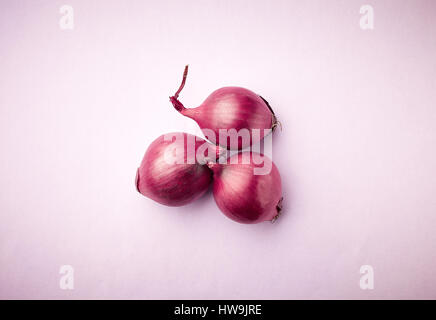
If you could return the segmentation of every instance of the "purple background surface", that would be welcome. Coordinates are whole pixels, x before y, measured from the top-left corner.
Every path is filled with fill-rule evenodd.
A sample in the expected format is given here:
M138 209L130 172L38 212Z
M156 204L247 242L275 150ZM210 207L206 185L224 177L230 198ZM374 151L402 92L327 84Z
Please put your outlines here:
M240 0L222 1L9 1L0 4L0 298L53 298L57 299L102 298L262 299L321 298L436 298L436 148L436 3L432 1L244 1ZM182 208L166 208L138 194L133 185L135 171L149 143L161 134L180 130L199 134L196 124L173 110L167 98L177 89L186 62L191 69L181 100L188 106L198 106L212 91L227 84L247 87L268 99L284 127L273 138L273 159L282 174L285 211L276 224L240 225L221 215L210 192L197 202ZM359 266L367 264L374 266L374 290L361 290ZM61 290L59 284L61 264L74 266L74 290ZM74 30L61 30L59 8L66 3L74 7ZM361 30L359 8L366 3L374 7L374 30Z

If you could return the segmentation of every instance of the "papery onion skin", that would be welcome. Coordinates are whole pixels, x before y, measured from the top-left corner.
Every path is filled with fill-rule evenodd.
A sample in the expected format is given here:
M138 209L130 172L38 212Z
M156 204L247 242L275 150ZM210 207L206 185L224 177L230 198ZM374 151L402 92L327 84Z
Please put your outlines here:
M281 178L278 170L274 163L267 157L263 156L264 164L257 165L252 160L252 152L241 152L232 156L225 164L215 163L208 164L214 173L213 192L215 201L221 211L229 218L240 223L251 224L267 221L275 221L280 214L282 209L282 193ZM253 171L255 167L261 168L263 165L270 166L271 169L268 174L262 175L255 175ZM242 161L244 153L251 160L246 165ZM237 157L237 163L232 164Z
M195 108L185 108L178 98L180 92L183 88L186 80L187 72L186 66L182 83L178 91L170 99L175 109L185 116L190 118L197 122L208 140L214 143L232 150L240 150L258 142L263 139L264 135L276 127L278 122L270 106L262 97L247 89L240 87L224 87L217 90L210 94L200 106ZM250 139L246 141L236 135L243 129L247 129L250 134ZM231 139L227 137L220 139L220 130L227 130ZM253 128L259 130L259 135L252 135ZM231 145L232 137L237 144ZM209 134L209 130L213 131L214 135Z
M188 154L187 149L187 141L195 141L195 152L207 141L186 133L170 133L159 137L149 146L137 171L135 183L138 192L151 199L161 204L168 206L183 206L201 197L208 189L212 181L212 172L206 164L201 164L197 161L194 163L187 163ZM184 160L183 163L169 163L165 159L165 151L167 147L174 148L182 148ZM165 141L165 136L171 136L182 135L185 142L182 146L180 140L170 141ZM215 146L209 144L212 150L216 150ZM187 140L192 138L197 140Z

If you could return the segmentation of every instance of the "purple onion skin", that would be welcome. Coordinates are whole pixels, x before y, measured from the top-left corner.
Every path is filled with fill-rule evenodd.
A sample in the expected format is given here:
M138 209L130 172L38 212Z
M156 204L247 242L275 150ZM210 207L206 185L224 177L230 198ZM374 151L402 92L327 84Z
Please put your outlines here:
M212 143L221 145L229 149L242 149L258 142L264 138L264 129L271 129L273 125L273 116L270 110L262 98L253 92L247 89L239 87L223 87L210 94L204 102L198 108L186 108L180 111L183 115L192 119L197 122L205 135ZM236 135L242 129L248 129L250 136L250 141L244 142L242 138ZM236 128L235 132L228 131L230 138L220 139L220 129L230 130ZM261 132L258 136L252 135L252 129L257 129ZM238 141L237 147L230 144L233 139ZM213 131L215 135L209 136L208 129Z
M242 153L235 154L224 164L214 163L208 165L214 172L213 192L215 201L221 211L229 218L240 223L247 224L252 224L267 221L275 221L281 212L282 208L282 191L280 174L274 163L268 158L264 156L263 161L272 169L267 175L256 175L252 172L255 167L262 167L263 165L258 165L252 162L251 152L243 152L250 153L250 163L246 164L242 164ZM232 164L232 158L238 157L238 164Z
M177 142L165 141L163 135L154 140L147 150L137 171L135 184L138 191L145 196L161 204L168 206L183 206L201 197L208 189L212 181L212 172L205 164L203 165L196 161L192 164L187 163L187 150L186 143L188 137L195 138L195 136L185 133L173 133L176 134L183 134L185 143L183 144L177 144L177 148L182 148L184 151L184 163L168 163L165 160L165 151L167 147ZM197 138L195 145L195 150L207 142L201 138Z
M182 103L178 100L179 95L185 84L188 69L186 65L182 82L177 92L170 99L175 109L185 116L190 118L197 122L207 139L213 143L231 150L241 150L262 140L265 134L265 130L269 129L273 130L278 124L277 120L272 110L266 101L261 97L255 93L247 89L239 87L223 87L211 93L201 105L195 108L185 108ZM237 135L243 128L249 131L249 138L247 142ZM230 137L222 137L220 140L220 129L228 133ZM253 128L261 131L257 136L252 134ZM232 141L238 142L236 143L229 143ZM215 134L210 134L210 130Z

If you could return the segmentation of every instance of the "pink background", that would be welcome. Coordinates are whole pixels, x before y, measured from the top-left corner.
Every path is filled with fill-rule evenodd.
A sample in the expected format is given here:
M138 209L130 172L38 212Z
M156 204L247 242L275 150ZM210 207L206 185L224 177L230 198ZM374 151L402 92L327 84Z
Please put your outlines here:
M0 1L0 298L54 298L58 299L101 298L204 298L253 299L328 298L376 299L381 298L436 298L436 148L436 3L432 1L288 1L188 1ZM282 175L284 194L284 214L276 224L240 225L220 214L210 192L196 203L180 208L166 208L138 194L133 185L135 171L149 143L161 134L178 130L199 134L195 123L173 111L167 97L177 89L185 63L190 63L190 76L180 99L188 106L198 106L212 91L227 84L247 87L268 99L284 127L274 137L273 158ZM375 30L360 30L360 5L372 4L375 15ZM366 263L374 267L375 290L360 290L360 267ZM67 3L74 8L75 30L60 30L60 7ZM75 290L59 289L60 265L73 265Z

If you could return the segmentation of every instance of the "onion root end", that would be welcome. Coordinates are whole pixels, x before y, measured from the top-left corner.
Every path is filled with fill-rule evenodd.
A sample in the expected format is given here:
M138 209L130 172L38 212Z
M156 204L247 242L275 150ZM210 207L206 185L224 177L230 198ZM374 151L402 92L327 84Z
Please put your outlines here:
M275 215L271 221L271 223L273 223L278 219L282 212L282 207L283 197L281 197L281 198L277 204L276 207L277 212L276 217Z

